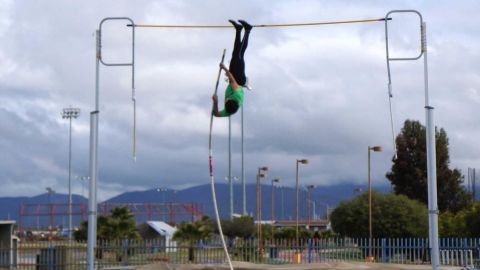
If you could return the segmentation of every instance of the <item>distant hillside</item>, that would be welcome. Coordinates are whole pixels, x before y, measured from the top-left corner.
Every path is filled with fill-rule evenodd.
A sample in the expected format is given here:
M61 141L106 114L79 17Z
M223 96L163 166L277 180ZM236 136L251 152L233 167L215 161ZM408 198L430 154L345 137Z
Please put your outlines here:
M180 203L195 202L203 206L204 215L214 216L211 192L209 183L177 191L171 190L159 190L155 189L144 191L127 192L110 199L105 202L110 203L153 203L176 202ZM348 199L354 196L354 190L359 189L359 185L345 184L332 186L322 187L318 187L313 190L310 199L316 203L314 208L312 201L310 207L313 217L313 207L315 210L315 215L319 217L325 216L327 207L332 208L337 205L340 201ZM277 187L274 194L275 202L274 214L277 219L292 219L295 215L295 189L291 187ZM221 217L227 217L229 214L229 187L227 183L216 184L217 201L219 205L219 209ZM264 219L271 219L271 185L262 185L262 211ZM246 206L248 214L255 215L256 203L256 187L253 183L246 186L247 202ZM237 184L234 187L234 209L235 213L241 213L242 209L241 185ZM306 191L301 189L300 196L300 203L301 215L304 215L306 196ZM378 190L384 192L389 189L385 187Z
M19 216L21 210L24 214L22 227L47 227L50 223L49 211L68 213L67 208L68 196L64 194L42 194L34 197L8 197L0 198L0 219L12 219L20 223ZM214 216L210 184L205 184L181 190L161 189L154 189L143 191L126 192L105 201L105 203L186 203L194 202L200 205L204 214L212 217ZM310 206L311 216L324 217L328 208L334 208L340 201L348 199L355 195L354 191L359 189L359 185L345 184L314 188L312 192ZM291 187L275 187L275 201L274 214L276 219L295 219L295 189ZM227 183L216 184L217 199L221 216L226 218L229 214L229 188ZM262 185L262 218L266 220L271 219L271 185ZM87 198L77 195L73 195L73 203L78 205L73 209L74 214L82 212L84 216L74 215L74 226L78 225L82 219L86 219ZM247 213L254 216L256 207L256 186L249 183L246 187L247 201ZM234 207L235 213L242 213L241 185L237 184L234 187ZM165 212L155 216L149 216L145 213L137 218L137 222L142 222L148 219L168 220L173 217L165 210L160 210ZM300 215L305 217L306 191L301 188L300 197ZM66 214L54 219L54 226L68 226L68 218ZM177 221L189 219L186 215L177 215L172 218ZM28 205L40 205L36 207L31 206L20 209L21 204ZM389 189L385 187L378 190L385 192ZM78 204L82 204L83 209L81 212ZM151 208L152 212L159 211Z

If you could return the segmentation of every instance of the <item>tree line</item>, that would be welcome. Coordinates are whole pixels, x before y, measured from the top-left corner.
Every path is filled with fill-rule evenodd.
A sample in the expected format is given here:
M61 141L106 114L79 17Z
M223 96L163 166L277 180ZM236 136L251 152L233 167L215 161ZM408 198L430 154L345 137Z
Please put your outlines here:
M406 120L400 133L396 138L397 154L392 160L391 171L387 172L386 176L392 187L392 193L388 194L373 193L372 202L373 237L428 237L428 209L426 146L426 128L418 121ZM450 169L449 142L445 129L441 128L435 130L437 166L437 185L439 217L439 232L441 237L480 237L480 203L476 203L471 193L467 192L463 184L464 178L459 169ZM368 194L365 193L351 200L342 202L331 214L331 219L333 230L343 236L356 237L368 237Z
M397 238L406 237L428 237L428 231L426 141L425 143L426 129L419 121L407 120L396 139L397 153L396 158L392 158L392 166L390 171L385 174L392 187L392 192L385 194L377 192L372 192L372 203L373 237ZM459 170L450 168L449 141L445 130L441 128L435 131L437 163L437 181L439 216L439 232L441 237L480 237L480 205L465 188L463 184L464 177ZM341 202L330 215L333 231L323 232L313 232L300 228L300 238L327 237L336 235L350 237L368 237L368 193L364 192L353 199ZM97 236L99 240L137 239L141 237L137 232L134 216L127 208L114 208L108 216L99 216L97 224ZM178 230L173 238L192 245L202 239L207 239L218 234L214 221L207 216L197 221L178 224ZM249 239L256 236L253 218L245 216L221 221L225 236L231 240L237 238ZM270 225L261 225L263 239L295 239L295 228L274 228ZM83 222L74 235L77 240L85 240L87 236L87 223Z

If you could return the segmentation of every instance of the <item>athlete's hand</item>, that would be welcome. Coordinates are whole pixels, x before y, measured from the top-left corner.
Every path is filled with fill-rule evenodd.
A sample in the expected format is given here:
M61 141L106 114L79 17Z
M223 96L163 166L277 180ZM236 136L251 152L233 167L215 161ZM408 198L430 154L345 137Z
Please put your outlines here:
M226 66L222 63L220 63L220 69L227 70L228 70Z
M212 98L213 101L216 102L217 102L218 98L217 95L213 95Z

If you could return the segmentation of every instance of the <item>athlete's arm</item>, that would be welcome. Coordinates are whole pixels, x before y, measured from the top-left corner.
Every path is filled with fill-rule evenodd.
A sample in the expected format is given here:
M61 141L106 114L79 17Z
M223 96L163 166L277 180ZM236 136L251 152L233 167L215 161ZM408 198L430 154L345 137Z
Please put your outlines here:
M212 98L213 102L213 106L212 113L214 116L219 117L221 116L218 109L218 99L217 95L213 95Z
M224 70L229 80L229 82L233 90L235 90L239 89L240 86L239 85L234 77L231 73L226 67L223 63L221 65L220 63L220 68Z

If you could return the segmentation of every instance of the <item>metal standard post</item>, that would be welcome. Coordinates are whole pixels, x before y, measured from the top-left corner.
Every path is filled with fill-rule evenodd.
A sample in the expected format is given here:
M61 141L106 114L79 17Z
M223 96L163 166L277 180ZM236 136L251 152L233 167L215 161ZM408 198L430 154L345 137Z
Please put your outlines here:
M371 165L370 158L371 156L370 151L370 147L368 147L368 191L369 211L369 255L367 260L371 262L374 260L372 253L372 203L371 184Z
M439 269L440 264L439 261L439 251L438 228L438 209L437 205L436 168L435 133L435 129L433 125L433 107L426 106L427 130L427 139L429 142L427 145L427 164L429 173L428 174L429 201L428 205L429 209L430 239L431 257L433 269Z
M233 189L232 172L231 165L232 161L231 146L231 118L229 115L228 120L228 134L229 132L228 141L228 177L229 187L230 203L229 201L230 209L230 219L233 219L234 212L233 205Z
M429 219L431 235L430 241L432 266L434 270L439 269L440 265L439 254L438 223L438 213L439 215L437 200L437 184L436 161L436 151L435 130L433 114L434 108L429 105L428 72L428 61L426 39L426 23L422 22L422 50L424 54L424 74L425 96L425 106L427 129L427 171L429 195Z
M242 196L243 210L242 212L245 217L247 215L246 198L246 190L245 177L244 158L244 112L243 108L245 104L245 100L243 106L241 106L241 168L242 188Z
M95 270L94 259L94 251L96 244L96 236L97 202L96 197L97 188L96 186L98 174L97 166L98 148L98 131L99 109L99 69L101 46L101 34L100 30L96 30L96 71L95 94L95 111L91 112L90 119L90 180L88 204L88 215L87 248L87 270Z
M283 186L281 186L281 219L284 220L285 220L285 215L284 217L285 211L285 206L284 197L284 193L285 187Z
M436 147L435 136L435 130L433 116L433 112L434 108L429 104L428 83L428 63L427 54L426 31L426 24L423 20L422 16L417 10L394 10L387 13L385 17L386 59L387 57L388 84L390 96L392 91L390 67L390 61L407 60L418 60L423 54L424 58L424 76L425 98L426 127L427 163L428 193L429 223L429 241L431 252L431 262L433 270L438 270L440 266L439 255L438 224L437 186L436 163L436 155L435 151ZM414 13L419 16L421 31L421 52L417 57L407 58L389 58L388 35L388 16L393 13Z
M134 26L134 22L130 18L124 17L109 17L102 20L99 25L99 28L96 32L96 71L95 94L95 110L91 113L90 152L90 178L91 180L89 192L88 228L87 255L87 270L94 270L94 250L96 242L97 230L96 226L97 210L97 198L98 160L98 141L99 107L99 68L100 62L106 66L132 66L132 91L133 113L133 157L136 161L136 148L135 144L136 138L136 103L134 77L135 71L134 67L135 63L135 27L132 27L132 49L131 62L127 63L107 63L102 60L101 53L101 30L104 22L110 20L127 20Z
M299 243L299 188L298 169L298 159L296 162L296 239L295 237L296 241L295 244L297 249L298 249Z
M96 227L97 205L96 186L98 173L97 168L97 154L98 132L97 128L98 124L98 111L93 111L90 115L90 129L91 127L90 135L90 182L89 189L88 212L88 221L87 254L87 270L95 270L94 263L94 251L96 244ZM97 39L98 37L98 31L97 33Z

